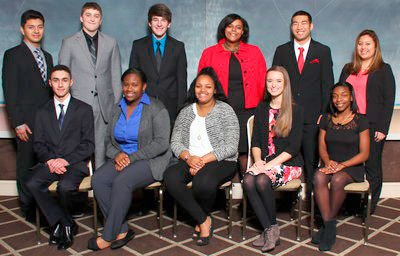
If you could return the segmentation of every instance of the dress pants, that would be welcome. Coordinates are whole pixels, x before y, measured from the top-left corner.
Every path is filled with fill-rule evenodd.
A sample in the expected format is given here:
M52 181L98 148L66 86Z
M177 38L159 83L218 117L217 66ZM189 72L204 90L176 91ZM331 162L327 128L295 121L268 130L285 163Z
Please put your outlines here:
M33 139L32 134L28 142L24 142L18 139L17 140L16 172L17 186L18 193L21 206L21 210L24 216L29 218L34 216L35 212L35 201L32 195L29 190L26 186L26 182L29 180L33 173L30 168L36 164L37 162L33 149Z
M38 205L42 211L51 227L55 225L63 218L72 224L72 219L66 208L69 194L70 194L78 190L80 184L84 177L88 175L88 169L85 162L81 162L67 167L67 171L62 175L51 173L47 165L41 163L33 169L34 173L26 185L34 197ZM58 181L57 192L60 199L60 205L57 201L48 191L48 187L53 181Z
M143 160L132 163L121 171L116 171L113 160L109 160L95 172L92 178L92 185L95 197L104 216L105 220L102 238L107 241L113 241L120 233L124 233L128 231L128 226L126 220L126 216L131 204L132 198L132 192L140 188L147 186L155 181L152 174L148 160Z
M105 139L107 135L107 124L101 112L99 102L99 97L95 95L93 102L92 108L93 108L94 119L95 135L95 167L96 169L102 166L106 161L106 152Z
M237 162L231 161L216 161L208 163L194 176L191 175L189 171L189 167L184 161L180 161L176 165L170 166L166 171L164 175L164 183L168 191L174 198L195 220L199 224L204 222L211 211L217 192L218 186L231 179L236 172ZM187 189L185 185L191 181L192 181L192 189Z
M374 125L375 124L370 124L370 151L369 158L365 164L366 173L366 177L370 185L372 195L371 206L371 213L375 212L376 206L380 197L381 192L382 188L383 177L382 164L382 156L383 148L385 140L378 142L375 141L374 136L376 131Z
M304 159L304 176L306 183L306 190L307 196L311 196L312 187L313 185L314 173L317 168L319 158L318 155L318 140L319 126L315 124L305 124L303 129L302 150L302 155Z

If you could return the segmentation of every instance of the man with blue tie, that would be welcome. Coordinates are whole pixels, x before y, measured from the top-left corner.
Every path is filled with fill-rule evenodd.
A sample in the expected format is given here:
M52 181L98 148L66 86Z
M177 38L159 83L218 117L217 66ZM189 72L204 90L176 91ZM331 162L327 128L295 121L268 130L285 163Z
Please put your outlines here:
M88 175L87 163L94 150L94 129L93 112L91 106L71 96L70 89L73 83L69 68L63 65L56 65L51 72L49 83L55 96L39 109L36 115L34 141L33 148L39 162L33 169L34 173L26 185L32 194L51 227L49 245L57 245L59 249L66 249L72 245L74 236L77 231L77 226L67 209L68 197L76 191L84 177ZM57 190L61 205L49 194L48 187L53 181L58 181Z
M38 107L45 103L50 99L51 91L47 83L49 72L53 65L52 56L47 52L42 49L41 44L44 33L44 17L40 12L33 10L27 10L22 14L20 31L23 36L23 41L19 45L7 50L4 54L2 76L2 82L8 117L11 125L15 131L17 143L17 155L16 174L17 186L22 214L30 221L34 221L35 208L33 199L29 192L24 185L30 174L29 169L37 163L37 161L34 156L32 145L32 137L35 133L34 128L34 118Z

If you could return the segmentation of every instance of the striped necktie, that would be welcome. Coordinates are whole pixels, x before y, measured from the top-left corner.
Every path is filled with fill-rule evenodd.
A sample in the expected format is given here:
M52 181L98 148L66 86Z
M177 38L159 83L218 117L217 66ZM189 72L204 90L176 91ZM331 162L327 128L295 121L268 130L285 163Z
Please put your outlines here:
M43 81L46 82L46 71L43 58L40 53L39 47L34 50L35 56L35 58L38 65L38 67L40 71Z
M59 106L61 110L59 115L58 120L59 129L61 130L62 128L65 115L64 108L63 110L64 104L59 104Z
M89 49L92 61L95 66L96 64L97 55L96 52L96 46L93 38L90 38L90 42L91 42Z

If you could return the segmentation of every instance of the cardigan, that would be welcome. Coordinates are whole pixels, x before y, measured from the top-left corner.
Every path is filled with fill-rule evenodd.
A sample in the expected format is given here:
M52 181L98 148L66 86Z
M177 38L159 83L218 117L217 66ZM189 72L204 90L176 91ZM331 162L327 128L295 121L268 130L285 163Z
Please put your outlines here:
M234 53L241 66L245 102L244 103L246 109L255 108L263 98L265 93L266 63L263 54L257 46L241 42L237 52ZM205 67L211 67L214 69L218 76L225 94L229 97L228 92L229 70L229 64L231 55L230 51L225 50L223 46L225 39L221 39L216 45L206 48L203 52L199 62L198 71L199 72Z
M368 74L366 98L367 106L366 112L366 116L372 128L374 128L378 131L386 135L388 134L388 132L394 107L395 95L395 81L393 73L390 65L385 63L383 67L373 72ZM346 81L349 75L347 67L352 63L348 63L350 64L346 64L342 70L339 81Z
M205 120L207 133L208 137L213 149L213 153L218 161L226 160L227 161L237 161L238 154L239 134L239 123L236 115L233 109L227 103L217 100L215 106L207 115ZM182 152L189 149L190 133L190 126L195 118L195 114L193 110L192 103L182 109L178 115L172 134L171 143L171 148L177 159Z
M154 98L150 97L150 105L144 104L143 107L138 136L138 151L135 152L129 155L131 163L141 160L148 160L152 174L155 180L162 180L164 172L168 164L172 154L169 148L170 124L169 114L162 102ZM106 156L111 159L114 159L116 155L122 151L119 144L116 141L114 137L114 132L115 126L121 114L121 109L118 103L113 110L112 122L108 126L108 135L106 138Z
M276 150L276 153L268 158L267 161L271 160L283 152L286 152L292 156L292 158L282 164L289 166L303 166L303 160L300 152L303 134L304 116L302 107L294 104L292 110L292 127L288 137L280 137L278 136L274 137L274 142ZM263 101L258 106L255 111L254 123L251 147L256 147L261 149L261 159L264 159L268 154L268 144L269 124L268 115L270 107L269 102Z

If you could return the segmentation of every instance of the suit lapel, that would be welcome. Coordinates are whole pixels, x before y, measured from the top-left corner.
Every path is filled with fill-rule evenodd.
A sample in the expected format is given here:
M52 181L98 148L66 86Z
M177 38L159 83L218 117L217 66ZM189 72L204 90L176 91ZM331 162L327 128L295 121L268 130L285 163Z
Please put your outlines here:
M76 110L76 106L73 98L71 97L66 113L64 119L61 131L61 136L63 136L63 135L68 128L69 123L70 125L71 120L75 114ZM57 125L58 127L58 123L57 121Z
M103 34L99 31L98 32L98 45L97 54L96 67L99 65L97 64L101 62L100 61L103 55L105 47L104 43L105 43Z
M50 131L54 131L55 137L56 142L59 142L60 138L61 132L58 125L58 118L56 112L54 100L53 98L49 103L48 108L49 114L48 116L51 127Z
M43 79L42 77L37 63L35 57L27 45L23 42L21 43L22 49L23 49L25 53L24 54L31 63L32 67L33 67L33 71L40 81L43 81L43 85L44 83ZM46 60L47 62L47 59Z
M289 45L289 59L290 59L289 63L291 63L293 70L295 70L297 76L300 76L300 73L298 69L298 65L295 52L294 49L294 43L292 40Z
M165 67L169 61L170 57L173 56L174 49L174 45L173 47L172 42L169 36L167 36L164 52L164 56L163 54L160 70L160 75L164 67L165 69Z
M81 48L83 53L86 57L93 68L94 69L96 68L91 58L88 47L85 36L84 35L82 30L76 34L76 38Z
M153 69L155 74L159 75L159 72L157 70L157 66L155 57L154 52L153 44L152 40L152 36L151 35L147 37L146 45L147 47L147 52L148 56L151 61Z
M313 40L311 38L311 40L307 54L304 65L303 72L301 73L305 74L304 73L308 68L310 64L310 61L314 59L315 53L315 44Z

